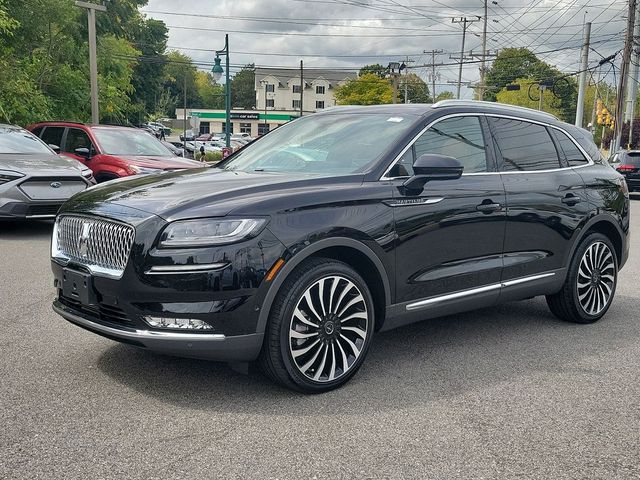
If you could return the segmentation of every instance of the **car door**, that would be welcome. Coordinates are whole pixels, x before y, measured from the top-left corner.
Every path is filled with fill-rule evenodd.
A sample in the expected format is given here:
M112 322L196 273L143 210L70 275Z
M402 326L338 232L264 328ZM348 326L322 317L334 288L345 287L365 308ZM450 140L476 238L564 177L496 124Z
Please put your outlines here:
M518 287L511 290L527 289L532 296L537 294L536 285L542 287L561 278L560 271L564 266L575 234L589 212L589 204L582 178L573 168L565 163L564 156L559 154L559 146L552 139L550 131L553 127L538 122L511 117L487 116L495 144L495 149L506 192L507 211L504 249L503 292L504 300L509 298L509 287Z
M496 170L487 128L481 115L453 115L436 120L418 136L386 176L393 178L395 189L393 202L396 233L396 300L405 305L406 310L419 310L424 317L424 309L454 300L459 307L469 298L475 307L493 304L499 293L502 264L502 252L505 223L505 194L500 175ZM427 153L440 154L454 157L465 167L460 179L429 181L419 195L408 196L401 186L412 173L412 165L416 158Z

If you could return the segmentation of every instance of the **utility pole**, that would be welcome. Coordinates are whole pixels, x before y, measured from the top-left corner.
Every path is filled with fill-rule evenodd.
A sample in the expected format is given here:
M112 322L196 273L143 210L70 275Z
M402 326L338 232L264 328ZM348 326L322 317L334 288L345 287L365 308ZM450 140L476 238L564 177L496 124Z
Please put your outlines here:
M475 19L469 19L465 17L456 18L452 18L452 23L463 23L463 30L461 51L459 61L459 68L457 88L456 98L460 99L461 88L462 80L462 73L464 58L465 60L464 54L467 26L470 24L480 20L480 17L476 17Z
M640 47L637 43L640 39L640 4L636 4L636 15L634 33L633 37L634 43L634 47L632 50L633 57L627 82L627 101L624 121L630 123L628 143L627 146L630 150L633 142L633 125L636 97L637 99L638 78L640 59Z
M434 104L436 101L436 81L437 77L436 72L436 66L442 65L442 63L436 64L435 61L435 55L443 53L443 50L436 50L426 51L426 50L422 52L425 54L431 54L432 58L431 66L432 70L431 77L432 86L432 90L431 95Z
M408 98L408 83L407 78L406 78L409 73L408 70L409 69L408 64L414 62L414 60L408 58L410 57L406 56L405 65L405 71L404 92L404 102L405 104L409 103Z
M633 47L633 34L637 4L637 0L629 0L625 41L621 66L620 71L620 79L616 104L615 119L613 142L613 147L616 151L621 146L622 132L624 98L624 94L626 90L632 49Z
M575 126L582 127L583 123L584 109L584 102L587 85L587 79L588 59L590 40L591 22L587 22L584 27L584 41L581 54L581 63L579 81L579 86L577 104L575 123Z
M303 99L304 88L303 67L303 60L300 60L300 117L304 116L303 115Z
M601 64L598 67L598 79L594 86L595 88L594 96L593 100L591 120L590 125L591 125L590 130L592 134L595 134L596 124L597 103L599 98L598 86L601 80L602 68Z
M98 83L97 76L97 59L96 36L95 18L96 10L104 12L107 10L106 6L78 0L74 2L76 6L87 9L88 19L88 32L89 54L90 79L91 101L91 115L93 124L99 124Z
M184 129L183 138L183 143L184 155L186 155L186 147L187 137L186 133L187 129L187 76L188 68L185 67L185 71L183 81L183 131ZM194 143L194 159L195 157L195 146L196 144ZM196 136L194 131L194 141Z
M482 55L480 69L480 86L478 90L479 100L483 100L484 96L486 65L487 47L486 49L487 41L487 33L488 11L488 0L484 0L484 10L483 25L482 48Z

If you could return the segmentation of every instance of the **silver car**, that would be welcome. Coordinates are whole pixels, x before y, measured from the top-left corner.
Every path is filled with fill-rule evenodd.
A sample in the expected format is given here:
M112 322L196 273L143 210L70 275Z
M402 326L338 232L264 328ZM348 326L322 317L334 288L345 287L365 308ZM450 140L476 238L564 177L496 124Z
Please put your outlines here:
M54 150L28 131L19 127L0 124L0 220L40 218L54 218L61 205L74 194L84 190L95 183L90 169L74 159L57 155Z

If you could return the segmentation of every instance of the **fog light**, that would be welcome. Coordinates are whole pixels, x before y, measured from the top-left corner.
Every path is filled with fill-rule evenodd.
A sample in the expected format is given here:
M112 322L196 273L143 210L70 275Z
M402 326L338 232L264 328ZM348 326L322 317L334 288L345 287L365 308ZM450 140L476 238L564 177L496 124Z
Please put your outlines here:
M213 327L204 321L199 319L174 318L166 317L154 317L148 316L144 318L149 325L156 328L177 329L200 330L211 330Z

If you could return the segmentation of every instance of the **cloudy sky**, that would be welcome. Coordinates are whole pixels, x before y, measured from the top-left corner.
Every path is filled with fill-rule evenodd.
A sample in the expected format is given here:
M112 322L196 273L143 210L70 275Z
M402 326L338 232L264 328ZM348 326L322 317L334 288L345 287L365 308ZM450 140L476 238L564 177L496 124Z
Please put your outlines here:
M163 20L169 27L169 47L190 55L203 68L210 68L214 50L223 48L225 32L230 34L232 73L248 62L259 66L298 67L301 59L307 68L357 69L364 64L412 59L413 72L429 82L431 56L423 51L440 50L444 52L436 57L438 80L437 90L455 91L455 85L449 84L457 79L457 61L449 57L459 57L462 39L462 25L452 23L452 18L476 20L483 15L483 0L187 0L150 0L144 10L148 16ZM489 0L487 48L492 52L505 47L526 47L537 53L539 57L567 72L578 71L583 21L592 21L590 65L622 48L627 6L625 0ZM464 54L481 52L482 20L469 24ZM463 70L463 81L477 82L479 63L468 63ZM603 71L609 81L613 81L614 71L607 67ZM463 87L463 96L471 98L471 90Z

